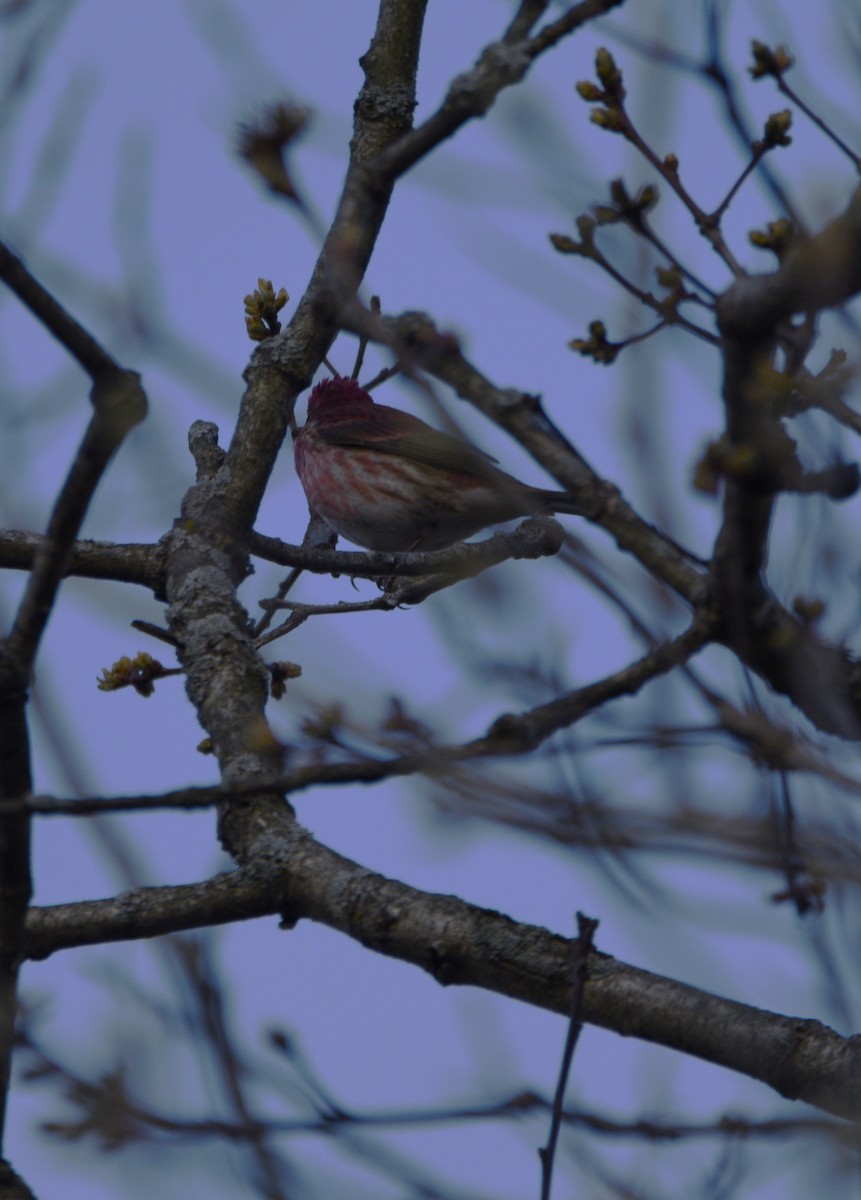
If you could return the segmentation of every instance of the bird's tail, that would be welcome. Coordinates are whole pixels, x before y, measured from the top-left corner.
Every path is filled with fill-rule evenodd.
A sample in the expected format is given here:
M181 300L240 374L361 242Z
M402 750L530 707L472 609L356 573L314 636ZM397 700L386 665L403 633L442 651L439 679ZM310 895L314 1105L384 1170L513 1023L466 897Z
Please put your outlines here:
M561 492L550 489L536 489L541 500L547 507L548 512L576 515L583 515L583 504L569 493Z

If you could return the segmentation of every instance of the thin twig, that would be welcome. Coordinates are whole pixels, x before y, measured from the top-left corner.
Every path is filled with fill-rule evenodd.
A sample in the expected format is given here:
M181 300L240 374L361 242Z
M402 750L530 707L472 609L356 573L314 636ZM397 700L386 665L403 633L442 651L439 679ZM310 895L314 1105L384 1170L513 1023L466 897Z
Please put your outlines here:
M187 788L161 794L120 797L87 797L71 800L34 795L2 802L0 813L28 812L42 815L85 816L96 812L125 811L159 808L201 808L229 800L275 793L288 795L315 785L369 783L422 772L438 778L446 769L473 760L521 755L539 745L557 731L574 725L595 709L617 698L637 693L648 681L687 661L708 639L708 624L697 623L675 640L660 645L638 661L594 683L517 714L505 714L495 719L485 735L464 743L443 744L391 758L317 764L298 768L281 775L270 775L263 784L258 780L208 788Z
M833 130L831 126L812 109L794 90L787 82L781 73L777 78L778 89L800 109L841 151L852 163L857 171L861 174L861 157Z
M177 640L169 631L148 621L141 619L135 619L130 622L131 627L155 639L174 647L177 645Z
M571 1010L558 1080L553 1102L550 1128L547 1146L539 1150L542 1173L541 1200L550 1200L553 1167L558 1137L564 1114L564 1098L573 1057L583 1024L581 1009L582 994L588 973L588 960L593 948L593 939L599 923L597 919L587 917L579 911L577 915L579 936L576 942L572 943L573 964L571 994Z
M729 189L724 199L714 210L711 215L712 220L719 222L729 207L742 185L759 164L767 151L767 147L761 143L756 143L751 159L735 181Z

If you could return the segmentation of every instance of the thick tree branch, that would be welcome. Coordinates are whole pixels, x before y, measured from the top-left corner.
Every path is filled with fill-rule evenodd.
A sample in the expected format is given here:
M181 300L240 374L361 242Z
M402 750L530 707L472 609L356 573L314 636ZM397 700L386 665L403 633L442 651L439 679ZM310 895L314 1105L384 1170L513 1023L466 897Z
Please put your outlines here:
M724 353L724 398L729 458L736 466L725 477L722 526L716 541L711 574L714 604L723 616L719 639L778 690L785 693L820 729L853 739L861 738L861 672L855 658L842 647L828 645L778 604L764 583L768 538L777 497L798 470L796 447L782 425L777 397L779 386L774 365L779 333L793 314L839 304L861 289L861 192L858 188L846 212L814 238L799 238L778 269L770 274L739 278L716 302Z
M533 36L514 43L509 36L484 48L473 68L455 77L442 104L426 121L407 135L383 149L371 161L368 168L374 183L385 181L390 185L430 152L453 135L467 122L485 116L503 90L521 82L537 57L585 24L623 4L625 0L583 0Z
M306 386L336 332L333 280L338 277L337 292L344 287L345 263L349 261L350 288L358 286L369 259L388 204L391 186L369 193L357 183L363 164L410 128L415 100L415 81L425 0L382 0L374 39L363 61L366 82L357 100L350 166L338 211L307 290L286 332L259 347L246 373L248 385L231 445L221 466L190 489L170 547L167 583L171 629L179 645L179 658L186 670L188 694L212 741L226 777L260 779L278 772L260 746L259 730L265 726L266 673L252 645L246 616L234 593L244 576L252 523L285 433L295 394Z
M278 912L290 926L305 917L343 932L371 950L420 966L441 983L477 986L566 1016L572 1011L571 941L452 897L432 895L375 874L320 845L290 819L284 808L270 808L267 832L257 826L254 857L244 869L189 887L142 889L111 900L33 909L27 920L27 955L37 959L74 946L150 936ZM861 1120L861 1042L841 1037L818 1022L782 1016L724 999L592 952L579 1008L582 1019L625 1036L634 1036L705 1059L764 1082L788 1098L801 1099L845 1119Z
M381 0L374 39L361 61L366 79L357 99L349 166L338 208L307 288L284 333L263 343L255 352L245 374L248 385L223 472L224 502L233 524L243 530L243 549L286 431L296 394L308 385L337 332L337 310L361 283L391 198L395 178L368 177L367 164L411 129L415 102L415 81L426 0Z

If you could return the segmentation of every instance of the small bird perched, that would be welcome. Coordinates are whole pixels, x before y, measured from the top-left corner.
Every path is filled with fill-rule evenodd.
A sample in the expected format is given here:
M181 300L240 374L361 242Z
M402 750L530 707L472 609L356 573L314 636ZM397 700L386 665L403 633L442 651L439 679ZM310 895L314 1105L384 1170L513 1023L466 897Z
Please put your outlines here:
M567 493L528 486L498 469L490 457L463 440L437 430L415 416L375 402L369 392L352 379L338 376L318 383L311 392L306 423L295 436L294 451L296 470L311 508L340 535L359 546L376 551L427 551L445 548L489 526L527 515L578 512L574 501Z

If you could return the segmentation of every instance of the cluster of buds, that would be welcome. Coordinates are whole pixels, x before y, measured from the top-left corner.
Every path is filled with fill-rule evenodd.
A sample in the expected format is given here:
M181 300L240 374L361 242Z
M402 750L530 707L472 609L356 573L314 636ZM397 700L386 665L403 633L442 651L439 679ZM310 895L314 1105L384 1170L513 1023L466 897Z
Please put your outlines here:
M276 293L270 280L258 278L258 287L254 292L244 297L245 321L248 337L254 341L261 342L278 334L282 328L277 315L289 301L289 295L283 287Z
M621 73L607 48L600 48L596 54L596 73L601 87L590 81L581 81L576 84L576 90L583 100L591 104L599 104L603 106L592 111L591 120L600 127L612 132L624 132L626 127L623 111L625 92Z
M131 686L142 696L149 697L154 693L154 680L183 673L181 668L167 668L146 652L141 651L134 658L122 657L109 668L104 668L96 683L100 691L112 691Z

